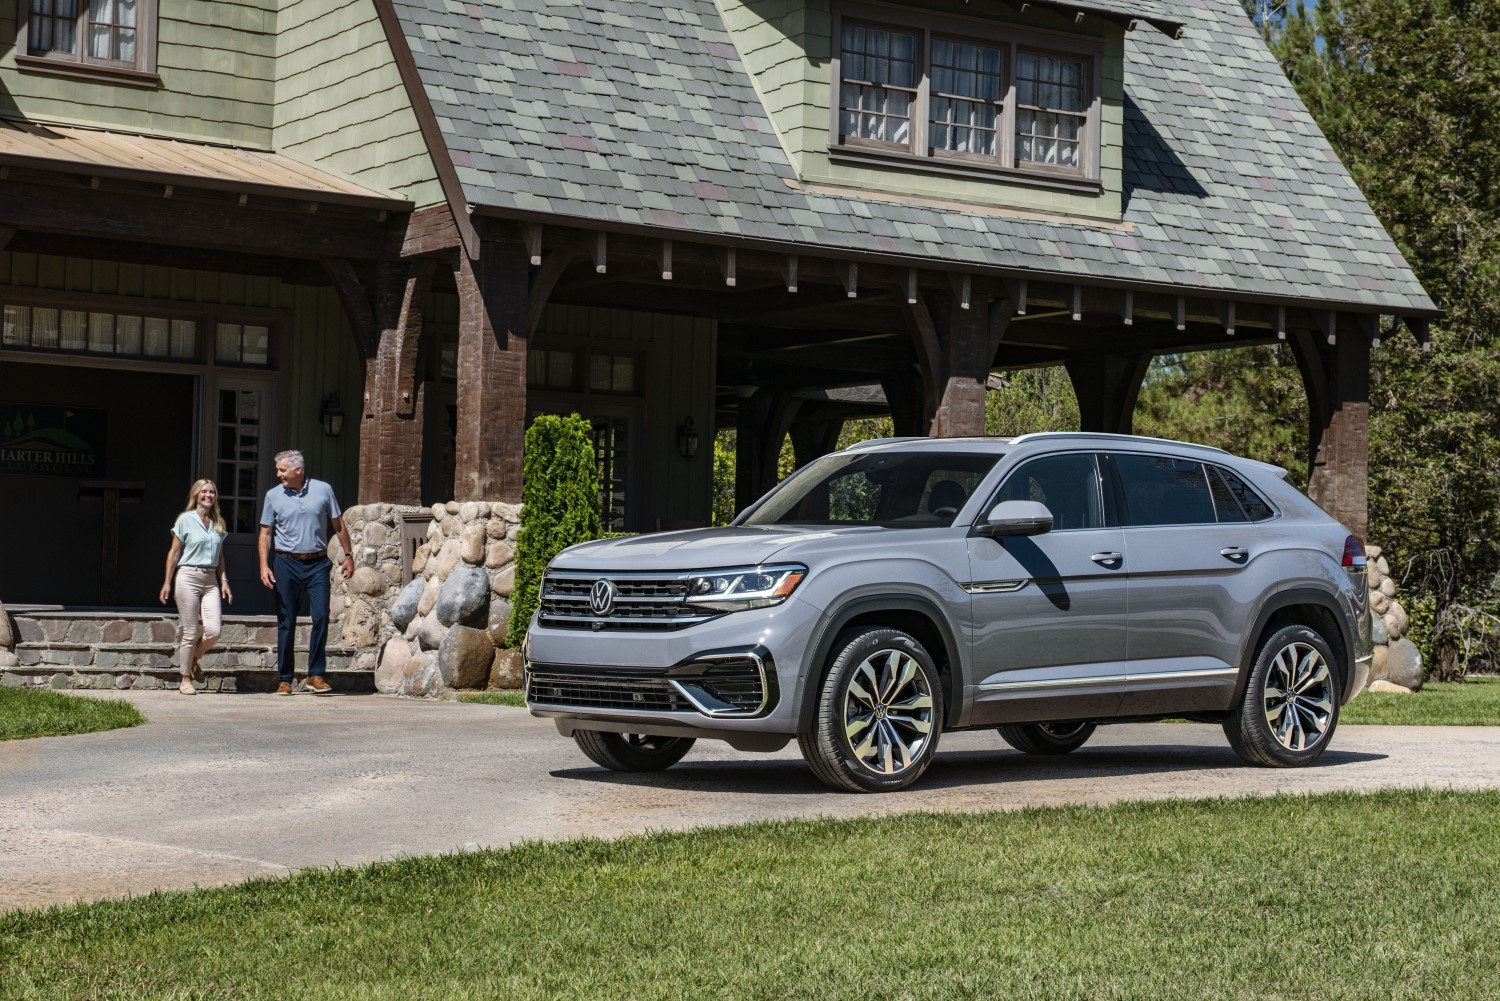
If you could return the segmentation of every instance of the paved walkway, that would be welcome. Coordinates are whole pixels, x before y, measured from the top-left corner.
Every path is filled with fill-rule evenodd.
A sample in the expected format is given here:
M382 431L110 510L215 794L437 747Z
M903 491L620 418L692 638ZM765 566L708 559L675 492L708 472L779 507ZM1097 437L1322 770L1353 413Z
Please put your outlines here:
M362 696L324 698L127 692L99 696L128 698L151 719L144 727L90 735L0 743L0 910L229 883L309 866L354 865L390 857L505 845L521 840L613 835L775 818L875 815L918 810L978 810L1139 799L1433 786L1500 788L1500 728L1344 727L1315 768L1286 771L1241 766L1216 726L1148 724L1104 727L1085 748L1063 759L1037 759L1010 750L991 731L944 735L937 760L920 785L906 793L878 796L838 794L819 786L792 746L774 755L743 755L717 742L700 742L682 763L663 774L621 775L595 767L549 723L514 708Z

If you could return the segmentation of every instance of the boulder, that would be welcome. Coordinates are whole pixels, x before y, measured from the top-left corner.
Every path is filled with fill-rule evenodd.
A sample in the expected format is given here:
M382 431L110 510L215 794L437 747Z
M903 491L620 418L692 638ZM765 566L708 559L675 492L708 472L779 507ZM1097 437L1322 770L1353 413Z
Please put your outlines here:
M441 591L441 580L434 576L427 579L418 606L418 615L427 615L435 607Z
M483 616L488 599L489 583L487 575L482 568L465 565L454 570L443 583L435 610L438 620L446 626L470 622L479 616Z
M1372 590L1378 590L1384 578L1373 562L1368 562L1366 568L1367 586Z
M445 541L436 559L436 577L441 581L446 580L454 569L461 561L459 539L451 538Z
M351 601L342 621L341 644L348 647L362 648L375 646L378 640L379 622L379 614L364 600Z
M1377 569L1382 576L1389 576L1390 572L1387 561L1382 557L1377 555L1376 562Z
M491 590L497 595L504 598L509 598L514 591L515 583L515 576L514 565L512 564L494 575L493 579L490 583Z
M1388 598L1394 598L1396 589L1394 580L1388 577L1382 579L1378 589Z
M440 646L446 631L435 615L431 613L416 621L415 639L420 650L427 651L436 651Z
M1371 622L1372 642L1377 645L1382 645L1388 643L1391 637L1383 616L1374 611L1370 613Z
M409 624L419 613L419 605L427 582L419 578L413 578L401 591L389 608L392 621L398 631L404 632Z
M1380 693L1409 695L1413 693L1412 690L1393 683L1387 680L1380 680L1371 684L1368 690L1372 692Z
M11 672L7 672L0 676L0 686L11 688L20 688L25 686L27 682L24 676Z
M1405 635L1409 627L1409 622L1406 612L1398 601L1392 601L1389 608L1384 615L1384 621L1392 637L1398 638Z
M489 542L486 548L484 564L489 569L497 569L512 561L514 549L502 539Z
M9 616L5 609L3 604L0 604L0 648L9 648L15 645L14 632L11 625Z
M411 644L401 637L393 637L382 648L379 661L374 674L374 684L379 692L390 693L398 691L401 683L405 677L404 669L412 658L413 650Z
M504 647L508 632L508 621L511 614L511 607L509 602L499 597L491 598L488 610L487 630L492 641L496 647Z
M1382 615L1389 609L1391 600L1378 590L1370 592L1370 601L1372 610L1376 613Z
M388 532L387 526L376 521L366 526L363 540L366 545L377 549L385 544Z
M1366 553L1367 559L1373 561L1379 559L1383 551L1381 547L1372 545L1366 545Z
M475 521L479 516L479 506L477 502L469 501L471 502L463 502L460 506L458 514L459 519L466 524Z
M489 674L488 685L489 690L513 690L521 688L524 683L523 660L519 650L501 648L495 650Z
M436 654L427 653L413 658L408 664L405 670L405 678L400 689L400 694L412 696L423 696L434 692L442 685L436 669Z
M4 649L0 649L0 667L15 667L20 665L20 660L18 656L10 650Z
M504 540L506 536L508 525L503 521L496 518L492 518L486 522L486 534L488 539L495 540Z
M1422 687L1424 670L1422 658L1419 649L1408 639L1398 639L1389 645L1386 672L1386 680L1415 692Z
M385 577L378 571L368 566L360 566L355 571L348 584L350 590L355 593L373 597L379 596L385 592L387 584Z
M1383 680L1387 677L1388 647L1384 645L1376 645L1373 649L1370 669L1369 682Z
M72 686L72 676L66 673L59 672L52 675L49 680L49 684L52 689L66 689Z
M486 683L494 656L494 645L485 631L457 624L449 630L440 647L437 660L439 674L447 687L464 689L480 687Z
M423 545L418 548L413 557L412 564L412 572L414 579L418 579L422 578L429 556L429 550L427 546Z
M461 534L463 527L463 520L455 515L451 515L443 520L443 531L445 536L451 538L456 538Z
M472 565L478 565L485 562L486 554L486 538L484 524L474 523L465 527L461 535L460 548L460 558L466 563Z
M431 512L435 525L447 516L448 512L446 504L442 502L436 502L431 507Z

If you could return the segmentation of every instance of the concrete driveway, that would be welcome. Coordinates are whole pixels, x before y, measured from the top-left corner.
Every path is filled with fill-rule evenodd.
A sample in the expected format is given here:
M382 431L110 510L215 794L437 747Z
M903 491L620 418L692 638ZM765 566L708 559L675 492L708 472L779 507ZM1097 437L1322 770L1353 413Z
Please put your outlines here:
M915 790L883 796L834 794L817 783L792 747L774 755L744 755L716 742L700 742L682 763L663 774L621 775L595 767L547 721L534 719L521 709L371 696L293 697L132 692L101 695L129 699L149 717L147 726L90 735L0 743L0 910L229 883L314 866L353 865L400 856L499 846L522 840L601 836L776 818L865 816L917 810L970 811L1125 800L1410 787L1500 788L1500 728L1344 727L1315 767L1287 772L1242 766L1215 726L1157 724L1103 727L1086 747L1062 759L1032 758L1011 750L991 731L945 735L935 764Z

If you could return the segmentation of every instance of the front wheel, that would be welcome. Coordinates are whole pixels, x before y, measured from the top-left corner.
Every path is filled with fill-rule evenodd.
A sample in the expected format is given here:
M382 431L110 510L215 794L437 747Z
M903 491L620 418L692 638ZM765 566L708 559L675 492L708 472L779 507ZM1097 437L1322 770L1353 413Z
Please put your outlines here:
M1312 763L1328 746L1339 716L1339 694L1332 650L1319 633L1301 624L1283 627L1264 639L1256 654L1241 704L1224 723L1224 730L1231 746L1248 763L1273 767L1296 767Z
M1068 753L1083 745L1097 729L1093 722L1072 721L1031 724L1000 725L997 729L1002 739L1012 747L1027 754L1044 755L1058 755Z
M831 788L863 792L896 791L919 779L933 759L941 727L943 702L939 672L925 648L912 636L897 629L871 628L842 636L820 690L813 725L799 734L799 747L818 778Z
M692 748L695 738L670 737L636 734L627 734L578 729L572 734L578 746L592 761L608 769L625 772L642 772L663 770L677 763Z

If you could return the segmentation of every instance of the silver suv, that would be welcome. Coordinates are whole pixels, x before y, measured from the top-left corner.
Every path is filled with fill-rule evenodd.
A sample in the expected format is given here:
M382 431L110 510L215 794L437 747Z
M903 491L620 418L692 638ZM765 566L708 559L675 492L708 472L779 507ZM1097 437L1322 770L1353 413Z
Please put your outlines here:
M1208 447L1128 436L1048 433L1005 439L890 439L858 445L808 464L723 528L618 538L570 547L551 561L525 647L527 704L602 766L623 771L661 770L679 761L698 737L720 739L743 751L777 751L794 738L818 778L838 790L885 791L907 787L927 770L943 731L992 727L1013 747L1032 754L1062 754L1081 746L1100 723L1182 716L1221 723L1232 747L1252 764L1309 765L1330 742L1342 704L1365 686L1371 649L1363 544L1285 481L1283 470Z

